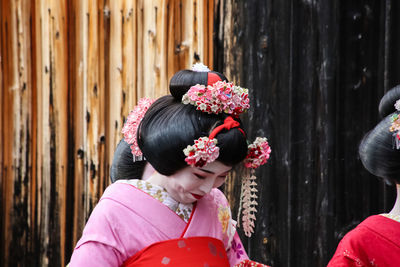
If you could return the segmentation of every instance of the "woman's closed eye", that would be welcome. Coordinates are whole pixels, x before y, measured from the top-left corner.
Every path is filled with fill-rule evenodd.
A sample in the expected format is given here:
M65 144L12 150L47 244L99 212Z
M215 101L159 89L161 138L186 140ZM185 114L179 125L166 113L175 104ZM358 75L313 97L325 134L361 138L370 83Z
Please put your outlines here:
M202 179L202 180L206 178L205 176L195 173L194 174L198 179Z

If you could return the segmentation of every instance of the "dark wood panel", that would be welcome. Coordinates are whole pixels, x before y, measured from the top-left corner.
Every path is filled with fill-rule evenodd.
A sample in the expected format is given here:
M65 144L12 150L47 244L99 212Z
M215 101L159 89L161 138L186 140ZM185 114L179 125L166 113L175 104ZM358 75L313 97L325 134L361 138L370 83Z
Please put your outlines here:
M394 189L388 187L365 171L358 157L358 145L363 135L373 127L378 120L378 103L384 92L399 82L398 52L395 48L398 43L395 14L400 5L394 1L366 1L217 1L215 68L227 73L229 78L250 89L252 108L245 118L251 138L262 134L269 138L273 150L270 164L258 171L260 196L256 233L246 242L251 258L276 266L325 266L334 252L337 244L344 234L369 215L389 211L394 199ZM226 190L230 198L237 199L237 191L230 188Z

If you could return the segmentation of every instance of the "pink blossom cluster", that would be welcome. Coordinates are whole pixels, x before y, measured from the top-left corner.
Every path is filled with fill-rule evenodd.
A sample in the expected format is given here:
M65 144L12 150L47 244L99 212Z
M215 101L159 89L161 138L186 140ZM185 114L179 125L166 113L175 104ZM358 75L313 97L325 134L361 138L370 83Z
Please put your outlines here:
M191 104L197 107L197 109L210 114L213 113L218 114L224 112L235 117L249 109L248 89L236 86L232 83L229 83L225 81L218 81L212 85L206 86L197 84L197 85L191 87L182 99L182 103L187 104Z
M194 145L188 145L183 151L186 156L185 160L189 165L197 167L201 167L208 163L215 161L219 155L219 147L216 146L217 142L217 139L210 139L207 137L200 137L199 139L195 140Z
M257 137L255 141L251 144L248 147L248 153L244 161L244 164L246 168L252 168L254 169L266 163L270 156L271 150L271 149L266 138Z
M156 99L142 98L135 107L129 114L125 123L122 129L122 133L124 134L124 138L127 143L130 144L131 151L134 156L141 156L142 154L138 146L136 138L137 132L138 127L141 121L148 109L153 103Z

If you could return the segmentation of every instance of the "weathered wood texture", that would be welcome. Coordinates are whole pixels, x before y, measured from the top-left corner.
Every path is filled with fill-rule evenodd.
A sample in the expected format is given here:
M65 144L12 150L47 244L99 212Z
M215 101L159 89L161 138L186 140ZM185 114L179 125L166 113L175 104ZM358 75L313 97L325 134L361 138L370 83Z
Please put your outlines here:
M386 186L364 170L358 156L358 145L363 135L377 123L379 101L384 92L400 82L398 18L400 7L398 1L391 0L381 1L222 1L216 1L215 68L226 73L229 78L250 89L252 107L246 120L251 138L259 135L269 137L273 152L269 165L258 170L260 197L255 235L245 242L251 257L274 266L325 266L334 252L337 244L344 234L369 215L389 211L394 203L394 189ZM232 200L238 195L238 185L225 188Z
M0 4L0 148L0 185L1 191L0 214L0 266L64 266L91 210L109 181L109 167L124 119L139 97L157 97L166 93L168 79L176 70L189 67L197 59L225 73L230 79L250 88L253 108L245 119L251 139L259 135L269 137L273 151L271 163L257 172L260 179L260 202L256 232L251 239L243 239L251 257L274 266L324 266L332 255L339 240L346 232L370 214L387 211L393 203L393 191L363 170L357 155L357 146L362 136L378 121L377 106L382 94L400 81L398 28L400 4L395 0L331 1L225 1L119 0L88 1L2 0ZM239 188L233 179L225 189L236 212Z
M109 169L115 146L122 136L120 133L124 119L140 97L156 97L167 93L168 80L178 69L189 68L195 61L202 61L209 65L213 64L213 44L212 40L214 6L213 1L133 0L117 0L91 1L66 0L56 1L2 0L0 4L0 104L1 117L0 130L0 186L1 190L0 219L0 266L64 266L68 261L75 244L91 211L109 182Z

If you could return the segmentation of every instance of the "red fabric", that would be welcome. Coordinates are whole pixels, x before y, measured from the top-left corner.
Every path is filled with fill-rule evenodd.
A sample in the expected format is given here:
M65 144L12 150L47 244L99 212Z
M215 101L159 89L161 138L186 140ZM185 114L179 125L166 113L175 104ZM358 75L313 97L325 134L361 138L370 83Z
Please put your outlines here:
M333 257L327 267L340 266L400 266L400 223L386 217L379 215L375 215L368 218L361 223L353 230L346 234L339 244L337 249Z
M191 237L189 238L182 238L169 240L155 243L145 248L133 256L124 263L123 266L128 267L161 266L165 267L169 266L180 267L215 266L224 267L229 267L229 262L222 241L211 237Z
M215 128L211 133L209 137L209 139L213 139L218 133L224 129L229 130L240 126L240 123L235 120L230 116L229 116L227 117L226 117L223 124ZM244 135L244 131L240 128L237 129L240 130Z
M217 74L210 72L208 72L207 86L208 85L212 85L218 81L221 81L221 79Z

